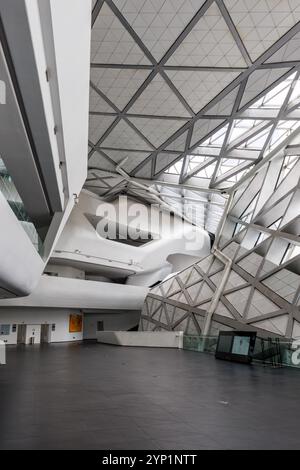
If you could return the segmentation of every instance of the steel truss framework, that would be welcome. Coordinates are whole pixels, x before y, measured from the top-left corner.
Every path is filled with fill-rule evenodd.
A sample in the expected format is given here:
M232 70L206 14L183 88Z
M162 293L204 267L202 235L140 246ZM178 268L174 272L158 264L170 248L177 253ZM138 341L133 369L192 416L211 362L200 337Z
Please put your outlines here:
M102 196L112 198L123 192L153 203L147 187L159 194L162 202L184 215L191 214L191 207L201 207L192 221L215 233L226 202L226 197L249 171L287 143L299 132L300 116L299 106L300 100L299 74L300 58L300 7L291 1L265 0L251 3L233 0L184 1L180 0L96 0L94 4L92 18L91 86L90 107L89 175L86 187ZM129 177L125 178L115 170L119 164ZM134 182L142 179L145 186L144 190Z
M300 194L300 171L299 144L294 142L276 157L263 165L259 171L247 178L233 194L229 210L218 239L218 245L224 255L232 261L231 271L212 318L210 334L216 334L221 329L257 329L262 336L271 335L300 338L300 218L299 214ZM224 264L212 254L211 255L151 290L144 304L140 326L141 330L182 330L191 335L201 334L211 304L222 281L225 271Z

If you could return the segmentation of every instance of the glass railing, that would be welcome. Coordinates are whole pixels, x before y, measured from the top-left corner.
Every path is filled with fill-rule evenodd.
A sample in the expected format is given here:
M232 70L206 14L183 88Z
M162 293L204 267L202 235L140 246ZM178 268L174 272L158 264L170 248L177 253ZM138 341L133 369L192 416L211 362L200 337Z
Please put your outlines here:
M38 252L41 253L42 247L42 241L32 221L26 211L24 205L16 188L13 181L8 172L2 159L0 157L0 191L3 195L7 201L32 243Z
M256 339L253 357L253 363L259 364L272 367L293 367L300 368L300 340L295 340L275 338L263 338L257 337ZM218 340L218 336L206 336L184 335L183 342L183 349L193 351L215 354Z
M270 365L274 367L279 367L283 366L296 367L300 368L300 343L298 347L297 342L289 339L269 338L257 338L256 340L254 352L253 357L254 362L262 363L266 365Z
M202 336L184 335L183 340L183 349L194 351L214 353L216 350L216 348L218 340L218 336Z

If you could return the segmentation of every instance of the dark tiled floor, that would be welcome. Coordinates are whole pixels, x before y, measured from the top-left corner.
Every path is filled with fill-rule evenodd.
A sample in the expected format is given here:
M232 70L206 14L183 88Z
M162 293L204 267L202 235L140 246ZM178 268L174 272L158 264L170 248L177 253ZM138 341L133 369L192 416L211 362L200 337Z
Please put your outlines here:
M61 344L45 346L8 347L7 352L8 365L0 367L0 449L197 449L275 449L300 448L300 372L286 369L265 369L259 366L251 367L218 361L211 356L186 351L155 349L120 348L87 343L83 344Z

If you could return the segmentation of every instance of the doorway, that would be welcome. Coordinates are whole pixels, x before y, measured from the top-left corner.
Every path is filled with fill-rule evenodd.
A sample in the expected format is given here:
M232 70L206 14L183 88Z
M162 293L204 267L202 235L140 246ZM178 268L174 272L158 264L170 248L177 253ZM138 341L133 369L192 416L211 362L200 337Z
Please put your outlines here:
M97 331L103 331L104 329L104 324L102 320L99 320L99 314L95 314L91 313L92 314L85 314L84 317L83 340L95 340L97 337Z
M17 338L17 344L26 344L26 335L27 325L25 324L20 324L18 325Z
M41 330L40 343L43 344L50 343L50 325L48 324L42 324L41 326Z

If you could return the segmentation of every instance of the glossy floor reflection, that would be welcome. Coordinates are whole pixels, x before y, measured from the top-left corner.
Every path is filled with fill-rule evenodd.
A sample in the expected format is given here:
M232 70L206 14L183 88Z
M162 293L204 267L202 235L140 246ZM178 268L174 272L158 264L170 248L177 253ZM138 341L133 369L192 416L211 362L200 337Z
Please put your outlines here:
M7 347L7 366L0 366L0 449L265 449L300 448L299 428L300 416L300 371L284 369L265 369L260 366L247 366L217 361L211 356L193 352L175 350L124 348L87 343L79 344L54 344L47 346Z

